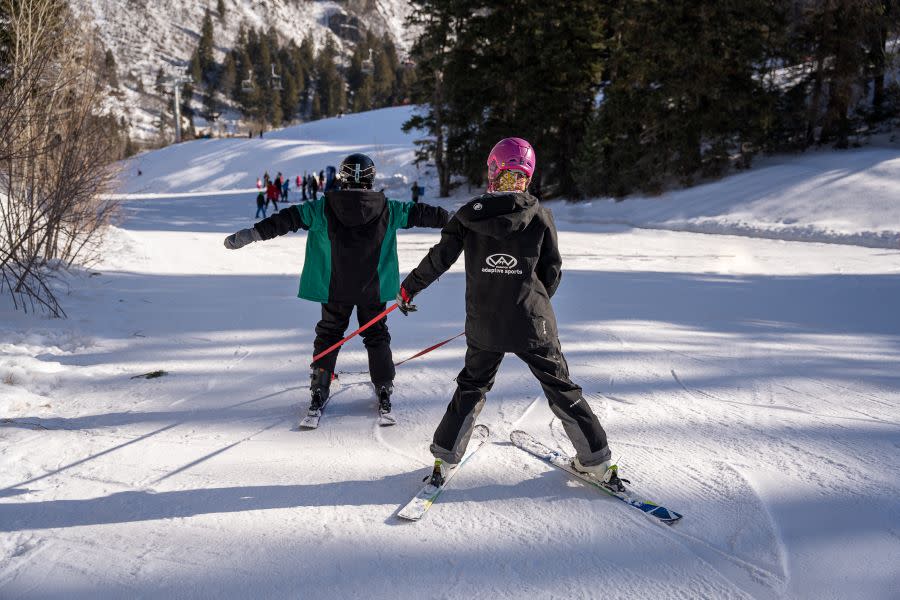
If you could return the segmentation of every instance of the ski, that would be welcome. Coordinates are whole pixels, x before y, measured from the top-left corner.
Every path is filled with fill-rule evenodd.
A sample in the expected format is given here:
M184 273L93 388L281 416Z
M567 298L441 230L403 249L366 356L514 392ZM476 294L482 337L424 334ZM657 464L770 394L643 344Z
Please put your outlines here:
M542 460L599 489L605 493L620 500L665 523L671 524L681 519L682 515L658 504L650 501L641 500L633 496L629 491L619 492L610 489L591 476L577 471L572 466L572 458L558 451L551 449L528 433L517 429L510 434L510 441L518 448Z
M486 425L476 425L474 429L466 452L457 467L448 474L443 484L439 487L433 486L430 482L424 486L408 504L398 513L398 517L407 520L415 521L420 520L445 489L449 486L451 481L470 457L486 443L490 432Z
M305 417L302 418L298 426L303 429L314 429L318 428L320 420L323 414L324 405L322 409L314 410L310 409Z
M314 429L318 428L320 420L330 400L330 396L319 409L308 409L307 415L300 421L299 426L302 429Z
M383 413L379 407L378 414L378 422L379 426L383 427L396 425L397 422L396 419L391 412Z
M318 428L320 420L324 413L324 410L330 401L332 396L341 389L341 381L335 374L330 381L330 393L322 406L318 410L308 409L307 415L300 420L299 429L314 429Z

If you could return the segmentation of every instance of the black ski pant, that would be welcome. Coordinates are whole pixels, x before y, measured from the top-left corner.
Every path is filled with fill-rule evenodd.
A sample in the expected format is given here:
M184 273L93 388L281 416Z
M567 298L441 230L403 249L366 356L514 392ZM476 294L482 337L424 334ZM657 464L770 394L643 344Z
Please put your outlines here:
M587 466L596 465L612 458L606 434L589 405L582 395L582 389L570 380L567 364L558 343L552 345L515 353L528 367L541 384L554 415L560 419L581 463ZM485 395L492 387L505 353L478 348L469 341L464 366L457 378L458 387L434 435L431 451L435 457L454 464L461 461L471 436L476 420L484 405Z
M372 383L378 385L392 383L395 373L390 345L391 339L385 317L360 334L367 350L370 376ZM322 317L315 329L314 356L341 340L345 336L354 307L352 304L330 302L322 305ZM355 306L360 327L386 309L386 305L382 304ZM334 373L340 347L312 364L313 368L321 368Z

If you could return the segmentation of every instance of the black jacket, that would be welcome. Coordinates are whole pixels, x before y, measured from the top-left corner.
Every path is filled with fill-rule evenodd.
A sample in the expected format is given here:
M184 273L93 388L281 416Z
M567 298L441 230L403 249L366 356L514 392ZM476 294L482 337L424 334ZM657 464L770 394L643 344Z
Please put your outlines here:
M550 211L540 206L534 197L526 193L492 193L474 199L460 209L443 230L441 240L403 281L402 287L414 295L432 283L454 263L461 253L465 250L466 290L466 334L468 339L478 347L494 351L513 352L555 344L558 338L557 325L550 299L558 287L561 277L561 258L558 248L556 228Z
M255 224L255 228L265 240L300 229L308 230L305 259L298 296L321 303L334 302L358 305L380 304L394 299L399 291L399 271L396 230L414 227L444 227L450 217L444 208L386 199L382 192L358 190L332 190L316 201L291 206Z

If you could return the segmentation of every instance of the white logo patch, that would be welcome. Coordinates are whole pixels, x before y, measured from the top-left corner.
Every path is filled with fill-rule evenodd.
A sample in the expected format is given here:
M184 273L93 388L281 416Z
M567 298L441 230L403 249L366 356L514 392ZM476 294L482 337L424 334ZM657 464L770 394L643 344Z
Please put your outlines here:
M509 269L513 268L518 264L518 260L513 256L505 254L495 254L487 257L486 262L490 267L497 268L502 268Z
M481 203L475 203L473 206L473 210L478 211L482 210L483 206Z
M499 253L488 256L486 260L487 267L482 268L482 273L493 273L507 275L523 275L523 271L515 268L518 264L518 259L508 254Z

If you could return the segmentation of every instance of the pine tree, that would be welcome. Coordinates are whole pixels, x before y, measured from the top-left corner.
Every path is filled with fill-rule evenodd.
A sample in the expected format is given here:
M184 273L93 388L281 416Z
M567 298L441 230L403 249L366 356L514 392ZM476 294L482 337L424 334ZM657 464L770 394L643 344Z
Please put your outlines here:
M226 10L225 3L224 5L224 0L217 0L217 10L216 8L218 18L220 21L224 21Z
M104 75L111 88L117 89L119 86L116 61L111 49L107 49L104 58Z
M201 33L196 53L202 80L209 84L214 83L216 78L216 69L217 67L214 56L214 32L212 18L209 10L207 9L204 16L201 28ZM201 79L197 77L196 81L200 81Z
M579 175L584 193L626 194L637 188L651 193L661 191L673 177L683 184L691 184L697 176L715 176L729 167L731 155L759 144L772 120L775 95L764 85L766 65L770 64L772 31L779 17L776 5L766 0L746 0L740 3L720 3L713 0L668 2L650 0L621 1L608 6L609 57L603 101L577 161L580 172L592 167L594 173Z
M352 108L354 112L358 112L370 110L374 108L373 102L374 96L374 79L372 75L365 75L360 85L353 94Z
M283 113L283 119L286 123L292 121L298 113L300 101L300 91L293 72L289 69L282 77L283 90L281 93L281 106Z
M416 62L417 82L412 91L413 100L423 106L422 111L413 115L403 126L403 131L422 130L426 136L415 141L417 148L417 163L433 161L438 174L439 196L446 197L450 192L450 182L456 161L452 155L451 141L462 137L456 131L458 123L464 119L454 119L454 105L449 101L458 65L465 61L456 60L458 54L472 54L465 49L467 40L460 37L460 32L465 32L472 17L473 2L466 0L412 0L413 7L406 25L421 30L419 38L414 42L411 53Z
M235 86L241 84L238 80L237 65L234 51L227 53L219 79L217 83L217 88L227 95L230 94L237 98L238 96L234 94Z
M155 78L154 89L157 94L161 96L165 94L166 88L166 81L164 72L161 66L157 71L156 77Z
M376 105L380 107L390 106L393 102L393 95L396 78L396 72L392 65L389 55L383 47L377 49L373 54L375 88L374 93Z
M321 116L333 116L346 109L346 89L344 80L339 72L335 61L337 57L337 49L330 37L316 59L317 68L316 97L318 104L318 110Z
M188 67L188 72L194 83L200 84L203 80L203 72L199 55L196 51L191 57Z

